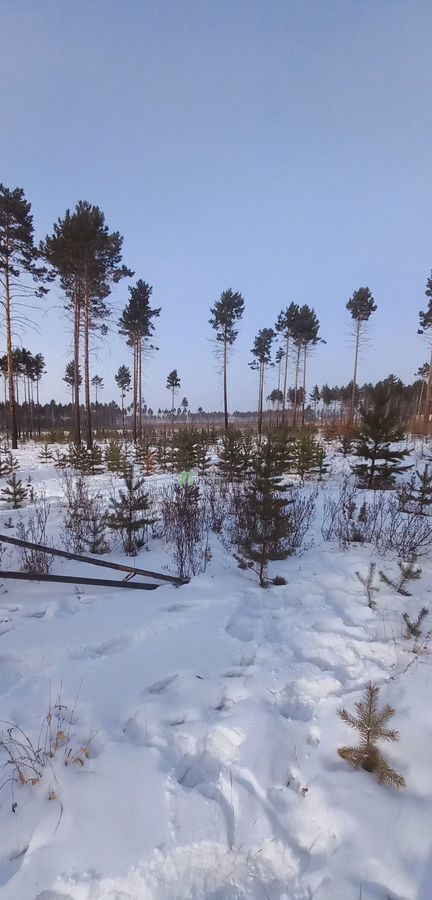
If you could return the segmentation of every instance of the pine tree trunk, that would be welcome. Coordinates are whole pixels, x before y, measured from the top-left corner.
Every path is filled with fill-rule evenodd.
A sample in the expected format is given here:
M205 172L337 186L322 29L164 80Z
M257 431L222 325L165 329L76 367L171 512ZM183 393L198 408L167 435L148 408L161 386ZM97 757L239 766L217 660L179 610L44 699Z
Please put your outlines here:
M307 345L305 342L304 349L304 354L303 377L303 391L302 414L302 426L304 426L305 418L305 413L306 391L306 376L307 354Z
M122 388L121 397L122 417L122 432L124 438L125 432L125 421L124 400L124 395L123 390Z
M355 358L354 363L353 384L352 393L349 422L352 424L354 420L355 407L356 393L357 377L358 365L359 347L360 341L360 328L361 324L360 319L357 320L356 333Z
M140 440L142 437L142 348L141 335L139 335L138 340L138 350L137 348L138 358L137 362L138 364L138 375L139 397L139 434Z
M225 336L224 343L224 356L223 367L224 389L224 413L225 433L229 432L228 431L228 412L227 389L227 342Z
M30 404L30 437L33 438L34 418L34 405L33 386L33 382L29 381Z
M264 380L264 363L260 363L259 380L259 389L258 412L258 436L261 441L262 430L263 410L263 402Z
M91 404L90 385L89 352L90 315L90 300L88 290L87 278L85 275L84 311L84 366L85 388L86 418L86 439L87 449L91 450L93 445Z
M13 364L12 336L11 321L11 307L10 284L8 266L8 256L6 262L5 287L5 302L6 324L7 355L8 369L9 402L11 443L12 449L17 449L18 445L18 438L14 381Z
M424 419L424 426L426 437L429 432L429 420L431 408L432 394L432 346L431 348L431 353L428 378L427 385L426 397Z
M171 418L171 422L172 430L174 433L174 393L175 389L173 386L172 391L172 403Z
M286 424L285 423L286 399L287 393L288 366L288 362L289 340L289 335L287 335L286 342L285 367L284 365L284 381L283 394L282 417L282 425Z
M39 388L39 376L36 381L36 388L37 410L37 420L38 434L40 437L41 433L41 424L40 409Z
M74 442L78 448L81 444L81 426L80 403L79 377L80 369L80 360L79 355L80 347L81 303L80 290L77 283L75 287L74 310L74 383L73 387L74 393Z
M300 364L301 344L299 343L298 345L296 362L295 379L294 401L293 424L295 426L297 418L298 394L298 387Z
M137 440L137 371L137 342L134 336L133 343L133 440L135 444Z

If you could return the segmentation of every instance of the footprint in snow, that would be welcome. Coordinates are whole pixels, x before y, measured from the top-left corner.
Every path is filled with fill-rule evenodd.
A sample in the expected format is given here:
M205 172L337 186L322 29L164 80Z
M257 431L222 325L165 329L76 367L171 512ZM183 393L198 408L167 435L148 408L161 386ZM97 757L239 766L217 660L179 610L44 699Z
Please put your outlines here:
M120 637L101 642L97 642L82 647L71 653L71 658L76 660L83 659L96 659L111 655L126 650L132 643L131 639L127 637Z
M24 857L28 849L29 845L28 844L13 851L6 857L0 860L0 885L5 884L15 875L20 868Z
M178 674L174 674L152 684L146 689L146 693L153 694L159 694L163 693L166 689L171 684L178 678Z

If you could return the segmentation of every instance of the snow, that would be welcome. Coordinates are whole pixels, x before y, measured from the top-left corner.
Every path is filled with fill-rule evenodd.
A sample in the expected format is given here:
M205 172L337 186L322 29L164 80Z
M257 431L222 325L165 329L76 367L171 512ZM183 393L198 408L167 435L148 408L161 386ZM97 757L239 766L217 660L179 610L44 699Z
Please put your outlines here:
M304 554L274 565L287 584L262 590L250 572L241 570L214 536L207 571L179 589L166 583L153 592L6 581L0 588L0 718L19 725L36 741L50 701L58 692L73 715L69 742L77 751L90 738L90 758L82 764L65 766L61 748L37 785L15 785L13 813L10 784L0 791L0 895L3 900L254 900L428 900L432 895L432 766L431 657L415 654L403 636L401 613L407 609L414 618L423 605L430 607L432 562L422 558L422 578L409 586L413 597L403 598L382 582L371 610L355 571L366 574L371 558L389 573L396 570L396 559L380 559L371 547L352 546L344 552L320 537L321 488L312 545ZM393 704L400 742L383 748L390 762L408 781L405 791L379 784L370 773L352 770L336 751L354 737L336 714L341 704L352 711L369 680L381 685L380 702ZM58 541L61 490L56 469L38 462L36 447L29 445L18 451L23 481L30 472L36 491L43 485L52 504L50 535ZM161 571L170 561L159 541L138 556L137 565ZM56 559L53 572L87 574L87 565ZM110 476L94 476L91 484L108 494ZM8 547L1 565L16 565L15 551ZM15 524L19 513L4 508L0 523L10 516ZM126 561L118 545L109 558ZM322 490L331 491L337 472ZM150 484L168 477L151 476ZM47 799L54 785L55 799Z

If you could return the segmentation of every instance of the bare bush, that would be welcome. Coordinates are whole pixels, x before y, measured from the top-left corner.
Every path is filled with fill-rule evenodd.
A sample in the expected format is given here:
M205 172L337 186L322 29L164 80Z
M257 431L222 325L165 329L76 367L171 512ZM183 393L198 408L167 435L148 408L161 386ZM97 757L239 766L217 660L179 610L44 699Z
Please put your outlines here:
M42 494L38 497L33 508L24 519L21 515L16 527L17 537L21 540L44 546L50 546L46 530L51 506L47 500L46 495ZM22 570L36 576L49 574L52 568L53 556L44 552L37 547L29 548L17 546L17 550L20 558Z
M36 738L32 738L16 723L0 721L3 728L0 732L0 754L6 758L3 767L5 776L0 786L0 790L8 784L12 787L12 798L14 798L14 785L35 786L41 782L47 769L52 776L48 786L48 799L58 799L56 770L53 762L60 761L64 766L75 765L82 767L90 756L90 745L96 734L92 732L84 742L74 742L71 735L71 730L74 708L70 709L62 702L61 691L55 701L49 700L49 705ZM13 802L11 810L15 811L17 803Z
M291 522L290 544L293 551L306 550L305 540L315 515L316 500L318 492L317 488L304 494L296 485L289 488L289 507Z
M204 492L204 496L206 507L206 513L209 529L217 534L221 534L229 506L230 500L230 493L229 486L226 481L217 475L210 475L203 479Z
M324 511L321 531L325 540L336 540L342 549L351 543L371 543L380 553L395 552L403 561L428 554L432 549L432 525L428 518L402 509L397 496L384 491L376 491L369 497L361 502L362 494L353 485L349 478L345 478L340 487L338 495L327 497L324 503Z
M205 570L208 554L208 532L206 526L206 508L197 485L174 483L165 489L162 500L163 536L172 549L172 558L176 574L179 578L186 579Z
M90 491L87 479L83 475L78 475L70 470L65 470L61 477L61 483L65 496L66 508L61 535L63 544L67 550L80 554L87 550L93 553L105 552L107 548L103 536L105 521L105 509L101 495Z

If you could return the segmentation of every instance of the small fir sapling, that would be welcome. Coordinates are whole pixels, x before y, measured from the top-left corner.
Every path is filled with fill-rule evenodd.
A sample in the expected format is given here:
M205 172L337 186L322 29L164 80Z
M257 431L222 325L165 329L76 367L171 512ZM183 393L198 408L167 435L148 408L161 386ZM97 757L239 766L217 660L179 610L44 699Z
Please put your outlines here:
M44 444L44 445L41 449L38 457L43 463L47 463L53 460L53 453L52 451L47 444Z
M6 451L4 454L4 459L2 454L0 454L0 477L3 477L7 475L10 475L18 469L19 467L18 459L13 455L11 451Z
M400 506L403 511L411 511L423 516L432 514L432 471L427 463L423 471L417 470L407 483L402 486L399 492L399 498Z
M357 730L360 735L360 741L358 747L343 746L338 749L338 754L355 769L361 768L367 772L374 773L380 783L388 783L400 788L405 786L405 778L388 764L377 744L379 741L396 742L400 740L398 730L386 728L389 721L394 715L396 711L389 705L385 705L380 711L378 707L379 687L369 682L363 700L355 704L357 715L350 714L345 708L338 709L338 714L342 721L350 727Z
M376 604L373 598L374 593L378 593L379 589L374 583L375 576L376 564L371 561L367 576L363 576L357 571L355 573L361 583L365 588L366 593L368 600L368 606L372 609L376 607Z
M145 544L148 527L155 522L155 517L151 515L150 505L150 499L144 487L145 476L136 476L132 467L124 474L124 488L120 489L117 495L112 495L110 515L107 520L111 530L120 532L126 555L135 556L140 548Z
M122 446L118 441L111 439L108 444L105 450L105 463L108 471L114 474L123 474L127 465L127 461L125 452Z
M292 497L288 496L282 484L279 472L279 456L275 455L273 441L269 438L256 455L254 471L251 481L247 485L240 507L237 511L237 523L235 540L241 559L247 562L257 572L261 586L266 587L268 583L267 572L269 562L285 559L293 553L292 537L293 523L291 511Z
M156 470L156 457L152 450L149 447L145 455L144 466L145 476L150 476L154 474Z
M226 434L222 437L218 455L218 470L225 479L229 481L239 481L243 478L244 464L244 444L241 432L237 431L233 429L229 429Z
M327 456L325 449L321 446L318 446L316 453L316 461L315 466L313 471L318 475L318 480L322 481L324 476L328 473L329 467L328 463L326 462Z
M398 409L388 389L382 385L377 385L370 395L370 406L362 406L360 410L361 416L354 452L363 462L353 465L352 470L359 478L360 484L369 489L379 487L391 487L394 483L397 475L405 471L411 466L402 466L402 462L411 452L407 449L393 449L392 445L396 444L400 445L404 438L404 429L400 422Z
M54 466L59 469L66 469L70 465L69 458L69 454L62 453L58 448L54 452Z
M405 585L411 581L420 579L423 570L417 565L415 556L414 556L406 562L402 561L397 562L400 570L400 576L395 580L391 579L382 571L380 571L380 577L383 582L392 587L400 594L407 597L411 596L411 592L405 589Z
M428 649L428 645L432 635L432 630L430 630L423 635L423 623L429 614L429 610L424 606L420 611L416 620L411 621L408 613L406 612L401 615L405 623L405 632L404 637L408 640L412 638L414 641L412 649L414 654L426 653Z
M202 433L197 439L195 448L196 456L196 465L200 475L206 475L210 466L210 459L208 453L208 445L205 437Z
M28 489L23 485L21 480L17 478L15 472L8 481L6 485L1 492L1 500L9 506L11 506L14 510L20 508L28 497Z
M300 433L296 441L295 454L296 473L303 479L307 473L315 471L319 461L317 452L321 449L315 436L310 430L303 429Z

